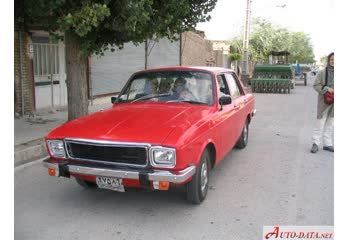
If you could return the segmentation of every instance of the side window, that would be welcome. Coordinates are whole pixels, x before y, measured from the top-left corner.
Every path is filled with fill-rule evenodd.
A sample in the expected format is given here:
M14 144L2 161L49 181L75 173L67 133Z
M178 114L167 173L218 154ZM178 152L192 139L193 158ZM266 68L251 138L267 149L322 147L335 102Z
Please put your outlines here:
M230 95L230 92L229 87L225 78L225 75L221 74L222 75L217 75L217 80L218 92L218 96L219 98L224 95Z
M243 89L244 85L242 85L242 84L239 80L237 75L235 73L231 73L231 74L235 80L235 81L240 92L240 95L245 95L245 93Z
M225 75L231 94L232 97L238 97L242 94L241 93L239 86L238 86L236 81L233 75L229 73L226 73Z

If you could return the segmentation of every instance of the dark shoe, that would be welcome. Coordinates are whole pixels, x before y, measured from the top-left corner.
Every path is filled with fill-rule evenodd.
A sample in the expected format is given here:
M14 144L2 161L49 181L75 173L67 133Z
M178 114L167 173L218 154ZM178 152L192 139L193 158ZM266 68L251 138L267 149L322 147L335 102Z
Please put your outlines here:
M318 145L314 143L312 146L310 153L311 152L312 153L316 153L318 150Z
M324 150L332 152L334 152L334 147L332 146L324 146L323 149Z

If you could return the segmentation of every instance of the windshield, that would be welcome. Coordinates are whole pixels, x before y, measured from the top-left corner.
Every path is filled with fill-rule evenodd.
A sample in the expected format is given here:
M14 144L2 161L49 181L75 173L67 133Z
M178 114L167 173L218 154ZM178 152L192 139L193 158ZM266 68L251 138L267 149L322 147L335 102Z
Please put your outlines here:
M213 79L211 74L203 71L160 71L158 72L146 72L135 75L119 95L118 102L154 101L161 102L184 102L194 104L214 105Z

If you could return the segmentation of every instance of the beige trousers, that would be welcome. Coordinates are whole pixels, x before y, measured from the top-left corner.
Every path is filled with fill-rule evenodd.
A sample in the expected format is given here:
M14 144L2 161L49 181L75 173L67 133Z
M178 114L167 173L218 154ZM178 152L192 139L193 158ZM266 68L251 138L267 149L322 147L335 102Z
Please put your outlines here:
M334 119L333 117L329 117L330 107L328 107L323 113L323 114L321 119L317 119L313 134L312 141L314 143L319 146L322 144L322 139L323 141L323 145L326 146L333 146L334 142L334 136L333 138L334 132Z

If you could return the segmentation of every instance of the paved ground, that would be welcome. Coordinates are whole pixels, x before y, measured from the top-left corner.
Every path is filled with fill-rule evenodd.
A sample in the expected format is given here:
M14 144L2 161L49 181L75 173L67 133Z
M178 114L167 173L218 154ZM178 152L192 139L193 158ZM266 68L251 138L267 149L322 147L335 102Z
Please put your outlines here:
M15 239L132 239L225 239L229 240L242 239L261 239L263 225L334 225L334 180L334 170L333 153L321 151L316 154L309 153L311 135L316 112L316 94L309 83L307 87L299 85L291 94L256 94L258 114L250 126L249 144L245 150L233 150L219 166L212 171L208 196L204 203L199 206L188 205L179 190L167 192L134 192L120 193L103 190L86 190L79 187L73 179L55 178L48 176L45 169L39 163L15 168L15 200L14 204Z

